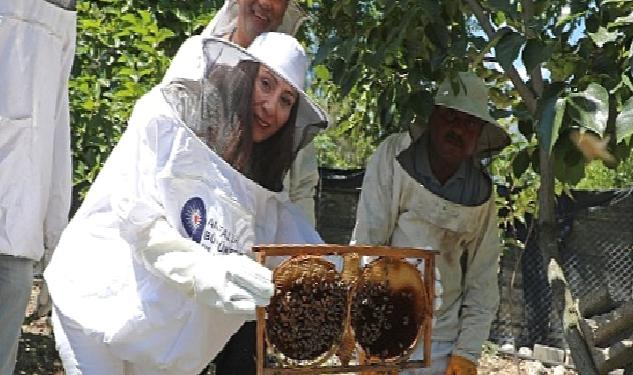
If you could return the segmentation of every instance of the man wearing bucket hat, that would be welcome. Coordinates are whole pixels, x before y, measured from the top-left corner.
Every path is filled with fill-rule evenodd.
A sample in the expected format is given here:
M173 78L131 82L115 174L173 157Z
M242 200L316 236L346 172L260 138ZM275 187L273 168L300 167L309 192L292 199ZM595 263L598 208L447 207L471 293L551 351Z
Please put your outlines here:
M201 77L203 65L199 46L202 40L207 37L220 37L228 40L246 49L258 35L267 31L274 31L294 36L307 16L295 0L225 0L224 4L209 24L200 35L192 37L185 41L174 58L162 82L168 82L175 77L196 79ZM284 180L284 189L289 195L291 201L300 207L308 220L315 226L315 195L319 177L316 151L312 143L307 142L305 146L298 151L293 163Z
M198 374L246 321L254 320L256 306L266 306L274 290L271 271L253 260L252 245L276 243L321 243L317 233L279 190L293 153L302 145L304 130L327 121L324 112L302 91L308 63L303 47L292 37L278 32L259 35L248 50L219 39L208 38L201 46L207 69L201 80L179 79L157 86L137 102L127 128L62 237L45 275L54 301L53 324L57 347L67 375L137 375Z
M482 169L479 158L487 157L508 145L511 139L490 115L488 109L488 90L482 80L472 73L461 72L453 79L447 79L439 87L429 120L410 133L395 134L387 138L378 148L368 163L360 197L352 242L358 244L409 246L440 250L437 263L442 279L442 305L436 313L433 334L432 367L428 369L408 370L402 374L426 374L467 375L476 374L476 364L498 305L497 264L500 251L493 186L490 178ZM420 343L412 356L421 358L422 348Z

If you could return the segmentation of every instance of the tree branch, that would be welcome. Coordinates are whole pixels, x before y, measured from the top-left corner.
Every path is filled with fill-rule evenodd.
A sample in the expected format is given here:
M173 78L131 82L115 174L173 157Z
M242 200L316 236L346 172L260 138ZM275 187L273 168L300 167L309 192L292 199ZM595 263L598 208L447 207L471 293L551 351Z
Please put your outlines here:
M521 97L524 101L529 111L534 115L536 114L537 106L537 99L533 92L521 78L519 74L514 67L509 67L509 69L504 70L506 74L510 79ZM490 21L488 16L480 4L478 0L465 0L470 6L475 16L486 33L490 41L493 40L496 34L496 33Z

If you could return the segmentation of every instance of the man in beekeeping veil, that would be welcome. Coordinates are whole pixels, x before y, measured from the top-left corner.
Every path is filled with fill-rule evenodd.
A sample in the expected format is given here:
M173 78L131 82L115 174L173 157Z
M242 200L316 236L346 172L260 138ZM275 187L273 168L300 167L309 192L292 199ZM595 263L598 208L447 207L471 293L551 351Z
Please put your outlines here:
M274 290L269 270L252 260L251 247L259 243L320 243L319 236L281 190L282 180L297 150L309 141L310 128L324 126L327 116L303 92L305 74L309 65L304 50L294 38L277 32L260 35L247 50L220 39L208 38L199 43L204 64L202 79L177 78L156 87L137 102L126 130L61 239L55 255L45 273L54 303L54 326L57 345L67 374L197 374L220 350L242 323L254 319L255 306L266 306Z
M496 215L495 196L492 181L480 163L482 157L488 158L510 144L510 137L488 112L488 89L483 80L470 72L459 72L453 80L449 77L439 85L433 109L427 122L419 120L412 132L392 135L383 141L368 163L358 207L353 243L409 247L414 246L438 250L437 265L441 275L442 303L434 318L431 368L401 371L402 375L475 375L483 341L487 338L499 301L497 278L498 259L501 249ZM421 359L422 347L420 343L411 358Z

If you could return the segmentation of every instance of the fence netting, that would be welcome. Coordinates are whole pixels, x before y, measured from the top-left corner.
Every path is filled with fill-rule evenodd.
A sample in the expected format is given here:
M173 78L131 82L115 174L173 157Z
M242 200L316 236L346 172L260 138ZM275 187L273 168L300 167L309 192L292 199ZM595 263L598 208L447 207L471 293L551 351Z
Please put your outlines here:
M556 208L559 229L558 244L564 273L574 297L578 298L581 311L586 318L607 312L626 302L633 301L633 190L612 190L608 191L572 191L570 196L557 197ZM565 348L562 329L552 303L552 295L547 280L542 254L538 246L538 231L531 227L531 218L527 217L524 225L517 225L510 233L527 246L523 249L508 247L504 249L499 268L499 285L502 299L497 318L492 325L490 339L499 344L511 343L517 347L541 344ZM328 169L321 169L321 181L317 198L317 223L319 231L326 242L344 244L348 242L354 225L356 206L362 183L363 170L348 171Z

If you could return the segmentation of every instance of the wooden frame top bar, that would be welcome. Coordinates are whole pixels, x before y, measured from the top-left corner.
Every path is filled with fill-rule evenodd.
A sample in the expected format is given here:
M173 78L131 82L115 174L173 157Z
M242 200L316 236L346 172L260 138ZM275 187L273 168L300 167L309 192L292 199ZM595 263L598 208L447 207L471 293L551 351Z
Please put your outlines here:
M424 360L410 360L408 361L401 362L394 364L381 364L361 365L339 366L309 367L285 368L268 368L264 369L264 374L277 374L281 375L302 374L323 374L346 373L362 373L366 371L378 372L397 371L403 369L408 369L425 368Z
M285 244L281 245L261 245L253 246L253 252L266 254L264 256L279 256L288 255L292 256L303 255L316 255L320 256L329 255L340 255L352 253L368 256L386 256L404 258L422 258L427 259L440 254L439 251L416 248L403 248L384 246L350 245L335 245L331 244L313 245L288 245Z

